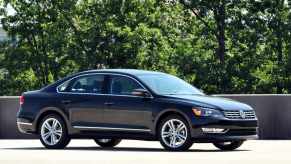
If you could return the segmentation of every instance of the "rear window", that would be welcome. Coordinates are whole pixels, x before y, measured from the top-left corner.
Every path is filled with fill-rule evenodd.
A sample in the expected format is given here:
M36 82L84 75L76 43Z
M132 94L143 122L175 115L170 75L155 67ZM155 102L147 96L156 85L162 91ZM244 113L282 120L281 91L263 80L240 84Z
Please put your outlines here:
M58 91L60 92L64 92L81 93L101 93L103 92L104 80L104 75L85 75L71 80L64 83L58 87Z

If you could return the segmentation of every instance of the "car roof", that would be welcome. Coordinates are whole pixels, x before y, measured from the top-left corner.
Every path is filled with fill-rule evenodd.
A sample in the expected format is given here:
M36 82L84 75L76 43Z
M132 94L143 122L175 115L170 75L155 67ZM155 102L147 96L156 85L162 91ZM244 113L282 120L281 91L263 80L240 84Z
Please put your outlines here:
M61 79L52 84L49 85L41 89L44 90L55 90L56 87L62 83L68 80L77 76L82 75L93 73L106 73L111 74L109 73L115 74L113 73L127 75L132 76L136 76L134 77L141 75L158 75L165 74L165 73L153 71L140 70L134 69L96 69L94 70L89 70L73 74L71 74L71 75Z
M80 74L93 73L116 73L132 75L136 76L140 75L151 74L163 74L165 73L154 71L141 70L135 69L94 69L96 70L91 70L80 72Z

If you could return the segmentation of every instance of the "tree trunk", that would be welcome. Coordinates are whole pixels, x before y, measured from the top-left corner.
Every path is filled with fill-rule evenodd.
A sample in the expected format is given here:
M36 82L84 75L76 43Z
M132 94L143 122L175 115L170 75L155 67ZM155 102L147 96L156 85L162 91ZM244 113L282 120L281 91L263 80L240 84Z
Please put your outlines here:
M225 55L226 51L225 40L226 40L225 35L225 3L226 2L222 1L214 9L214 16L216 24L216 31L215 35L217 40L218 46L216 50L216 55L218 58L221 64L219 67L218 72L220 79L218 83L219 87L220 85L221 91L219 92L227 93L227 82L228 84L225 62Z
M216 37L218 44L218 48L216 50L216 54L218 57L221 63L224 63L225 61L225 52L226 54L225 42L226 38L225 37L225 4L223 1L219 6L218 5L214 11L214 15L216 23L217 32Z
M284 79L282 80L280 79L285 77L285 75L283 69L283 32L282 34L283 29L284 29L282 20L280 15L280 11L277 11L276 16L277 18L276 22L277 28L273 29L277 32L275 33L277 40L277 44L275 50L276 48L277 56L278 72L276 81L277 91L278 94L282 94L283 93L284 85ZM284 8L284 0L277 2L280 10Z
M277 33L277 47L276 45L277 56L278 72L276 81L277 91L278 94L282 94L283 92L284 85L283 82L285 80L281 80L280 77L280 75L283 79L284 75L282 68L283 70L283 41L282 34L280 28L281 30L281 22L279 21L278 23L279 27Z

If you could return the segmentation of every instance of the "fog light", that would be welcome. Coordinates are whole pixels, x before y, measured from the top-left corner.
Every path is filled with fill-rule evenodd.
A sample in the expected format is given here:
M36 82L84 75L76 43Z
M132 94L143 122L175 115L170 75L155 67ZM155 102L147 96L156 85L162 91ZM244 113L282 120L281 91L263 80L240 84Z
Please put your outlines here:
M202 131L205 133L226 133L227 131L227 129L215 128L202 128Z

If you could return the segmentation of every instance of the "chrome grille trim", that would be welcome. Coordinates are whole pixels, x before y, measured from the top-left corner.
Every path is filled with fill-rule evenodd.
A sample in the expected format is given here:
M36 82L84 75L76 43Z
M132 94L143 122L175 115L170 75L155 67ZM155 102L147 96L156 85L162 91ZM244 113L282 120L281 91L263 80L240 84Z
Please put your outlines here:
M231 110L227 111L223 111L224 116L229 119L255 119L256 117L255 112L253 111L246 111L234 110ZM244 116L244 117L241 116L241 112L243 112Z

